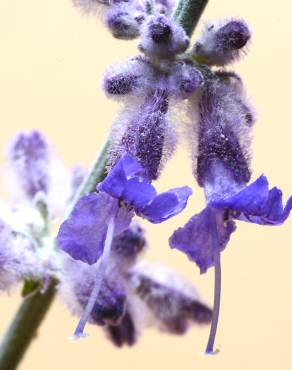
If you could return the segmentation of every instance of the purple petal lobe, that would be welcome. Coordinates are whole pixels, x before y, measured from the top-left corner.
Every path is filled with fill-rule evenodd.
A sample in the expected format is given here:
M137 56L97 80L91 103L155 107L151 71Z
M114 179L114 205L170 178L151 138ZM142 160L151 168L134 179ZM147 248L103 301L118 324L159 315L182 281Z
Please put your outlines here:
M157 194L155 188L147 181L142 181L138 178L133 178L128 181L126 186L122 195L123 200L129 204L134 206L135 210L139 210L144 208Z
M180 250L186 254L188 258L196 263L200 269L201 273L206 272L208 268L214 265L214 233L216 232L214 229L214 222L212 221L214 209L207 207L201 213L194 216L190 219L186 225L176 230L169 240L171 248L175 248ZM235 223L228 218L228 214L226 214L221 210L216 210L217 230L219 243L219 247L221 251L225 248L230 238L231 233L235 231Z
M266 203L268 194L268 182L265 176L261 176L261 177L238 193L237 194L226 199L218 199L211 203L213 207L222 208L228 208L235 211L242 212L255 215L261 213L262 205Z
M103 182L98 185L99 190L107 193L115 198L120 198L125 189L127 185L127 180L134 177L143 176L144 172L143 168L141 166L137 160L133 157L125 153L117 163L111 170Z
M141 215L153 223L160 223L176 215L182 211L186 206L188 199L192 193L192 189L186 186L185 187L177 188L169 190L168 192L162 193L156 196L149 205L148 205L142 210Z
M261 176L254 182L235 195L226 199L218 199L211 204L217 208L228 208L239 213L234 216L241 220L263 225L277 225L283 223L289 215L292 207L292 198L289 199L284 209L283 207L282 198L282 191L275 187L270 190L267 178L265 176Z
M90 264L94 264L102 254L109 220L118 210L118 204L116 200L105 194L100 194L92 193L80 199L72 213L69 219L64 222L61 226L57 238L58 244L61 249L69 254L73 258Z

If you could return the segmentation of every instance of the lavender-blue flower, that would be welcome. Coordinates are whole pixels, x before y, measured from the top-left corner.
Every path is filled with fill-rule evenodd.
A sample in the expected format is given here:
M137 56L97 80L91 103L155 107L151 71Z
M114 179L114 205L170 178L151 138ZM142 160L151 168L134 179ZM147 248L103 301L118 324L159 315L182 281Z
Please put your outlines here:
M77 204L70 217L61 226L57 238L60 248L69 254L74 258L90 264L95 264L103 252L105 238L108 228L109 221L113 216L115 225L114 230L114 235L117 235L128 227L134 214L133 209L140 216L144 217L153 223L160 223L181 212L185 207L188 199L191 194L191 189L187 187L172 189L167 192L157 195L156 191L149 181L143 167L132 157L125 154L113 168L105 179L98 187L99 193L95 193L82 197Z

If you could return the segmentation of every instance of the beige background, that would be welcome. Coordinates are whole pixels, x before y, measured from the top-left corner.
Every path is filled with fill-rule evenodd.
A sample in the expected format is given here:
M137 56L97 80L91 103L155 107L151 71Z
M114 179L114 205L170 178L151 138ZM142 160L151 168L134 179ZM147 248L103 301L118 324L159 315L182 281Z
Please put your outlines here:
M208 370L291 370L292 294L292 239L291 220L279 228L265 228L241 223L228 248L223 255L223 299L217 343L221 346L221 355L209 358L201 356L208 334L208 329L194 329L184 337L169 337L151 330L145 332L136 348L122 350L115 349L106 341L98 327L87 328L91 335L87 340L73 343L68 340L76 321L60 301L56 301L39 334L21 366L20 370L157 370ZM107 101L99 87L100 75L106 66L136 53L135 42L120 42L112 39L97 20L80 15L68 0L1 0L0 5L0 36L1 62L0 77L1 165L3 161L7 140L19 130L34 127L42 130L49 136L68 165L75 163L90 164L118 108L115 103ZM254 178L265 172L271 183L282 188L286 196L292 192L291 158L292 150L291 140L292 78L290 67L292 63L292 47L291 2L287 0L276 1L264 0L250 1L231 0L211 1L203 20L232 16L241 16L249 21L254 34L248 57L234 66L245 80L248 92L257 108L259 118L254 133ZM212 270L206 275L200 276L196 267L187 261L183 255L168 248L167 239L173 229L187 220L192 213L200 210L203 204L202 191L196 187L192 178L187 153L182 149L168 165L159 183L160 189L182 184L194 184L195 195L186 211L180 216L160 226L147 225L152 249L147 256L152 260L162 260L183 272L185 276L197 282L207 301L212 303L213 275ZM5 296L0 299L0 332L4 331L19 302L19 295L16 291L9 299Z

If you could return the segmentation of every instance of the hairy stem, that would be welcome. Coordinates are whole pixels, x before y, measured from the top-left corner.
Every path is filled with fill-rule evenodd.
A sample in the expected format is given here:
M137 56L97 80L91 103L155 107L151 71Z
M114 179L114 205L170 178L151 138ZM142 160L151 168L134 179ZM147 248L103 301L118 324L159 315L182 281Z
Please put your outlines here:
M37 331L50 307L56 294L56 290L57 280L52 280L45 292L36 291L28 295L24 298L9 327L1 344L0 351L0 370L12 370L16 369L32 341L37 336ZM105 178L106 170L107 155L109 146L109 141L108 139L99 153L86 178L78 190L76 195L73 200L68 209L67 215L70 214L80 197L95 190L96 185Z
M176 21L184 28L188 36L191 36L209 0L180 0L174 12L173 16Z

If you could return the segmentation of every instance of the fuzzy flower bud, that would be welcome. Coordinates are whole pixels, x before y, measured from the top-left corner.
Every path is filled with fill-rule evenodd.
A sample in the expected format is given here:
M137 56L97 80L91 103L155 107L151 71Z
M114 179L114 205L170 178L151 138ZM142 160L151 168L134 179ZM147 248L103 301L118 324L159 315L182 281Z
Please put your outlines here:
M118 4L110 8L107 12L105 18L105 22L114 37L120 39L128 40L133 39L138 37L140 33L140 28L145 18L144 12L141 8L137 7L135 2L127 3L127 7L123 4Z
M65 167L43 134L36 130L19 133L12 142L9 148L7 169L9 184L9 190L16 201L24 203L27 200L34 205L36 196L41 193L49 206L52 217L64 211L71 194L71 187L72 175Z
M154 77L153 69L150 64L145 58L139 57L135 57L121 64L110 67L108 71L104 75L102 81L102 87L106 94L111 98L122 98L130 94L134 95L145 95L145 91L152 85Z
M199 40L194 47L194 53L197 59L206 64L222 66L233 62L239 58L243 49L250 39L251 35L250 31L246 23L241 20L232 20L219 24L211 25L207 27Z
M172 20L162 15L150 17L148 21L143 26L141 33L141 37L140 41L139 48L144 54L150 57L155 57L159 58L164 59L170 58L185 51L189 45L189 39L186 34L183 28L177 24Z
M48 193L50 186L50 178L48 172L48 168L50 160L50 149L46 140L38 131L33 131L26 133L20 133L15 139L11 146L9 154L9 159L10 163L18 182L20 183L24 193L28 198L33 199L38 192Z

